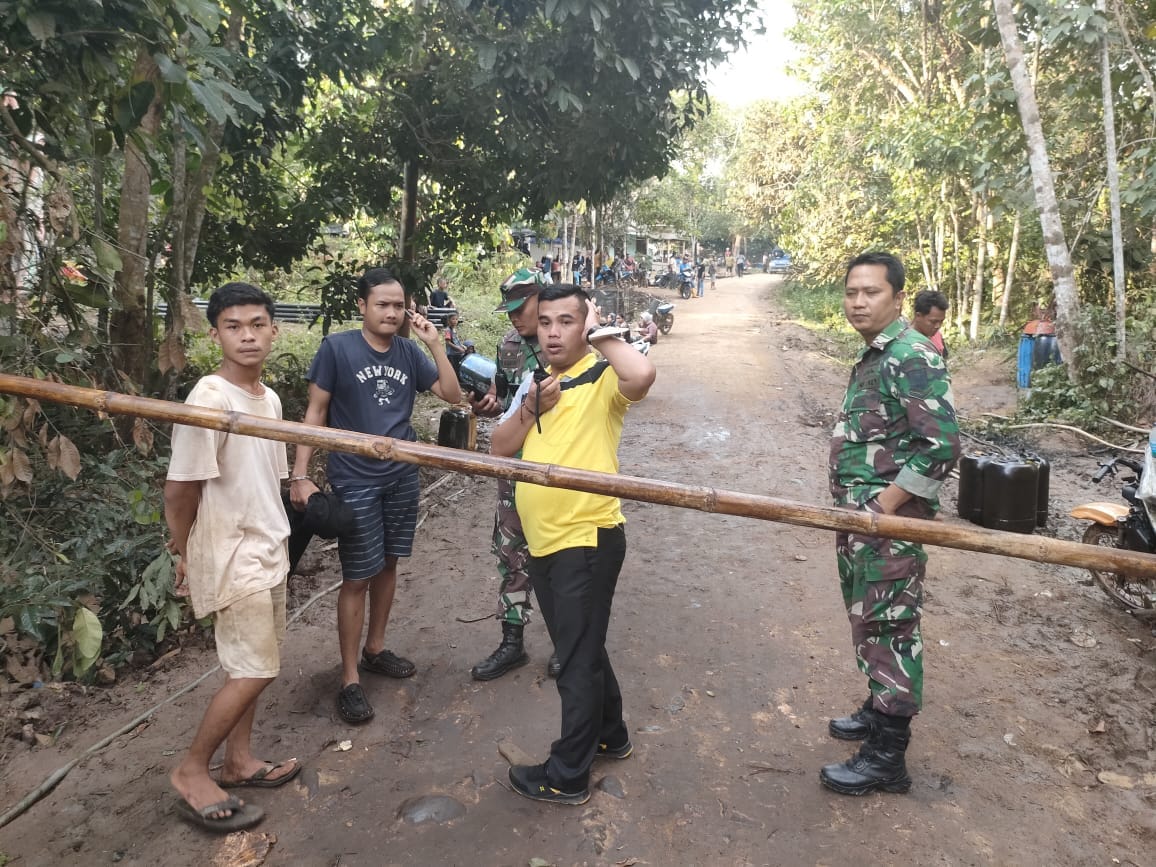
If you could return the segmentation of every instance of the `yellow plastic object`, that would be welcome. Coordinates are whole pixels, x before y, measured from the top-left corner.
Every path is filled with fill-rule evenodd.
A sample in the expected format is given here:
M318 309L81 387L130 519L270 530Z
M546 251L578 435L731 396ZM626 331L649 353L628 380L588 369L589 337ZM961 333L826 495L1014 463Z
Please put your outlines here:
M1080 505L1070 511L1069 515L1074 518L1094 521L1096 523L1106 526L1115 526L1118 518L1126 517L1129 511L1128 507L1116 503L1100 502L1093 502Z

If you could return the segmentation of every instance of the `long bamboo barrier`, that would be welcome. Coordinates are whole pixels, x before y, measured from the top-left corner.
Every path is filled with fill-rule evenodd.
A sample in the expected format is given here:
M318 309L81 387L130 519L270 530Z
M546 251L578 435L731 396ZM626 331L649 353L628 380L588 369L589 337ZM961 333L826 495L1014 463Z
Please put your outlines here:
M346 431L68 385L0 373L0 392L86 408L102 413L128 415L352 453L368 457L435 467L447 470L577 490L715 513L741 516L827 530L865 534L1055 564L1114 571L1147 578L1156 577L1156 555L1087 545L1045 537L994 531L973 526L813 505L783 499L640 477L610 474L531 462Z

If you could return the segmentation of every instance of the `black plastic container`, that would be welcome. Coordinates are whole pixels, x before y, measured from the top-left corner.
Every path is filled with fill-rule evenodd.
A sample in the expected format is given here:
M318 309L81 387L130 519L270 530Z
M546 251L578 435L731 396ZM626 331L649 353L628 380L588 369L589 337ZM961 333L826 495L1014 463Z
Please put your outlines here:
M974 452L964 455L959 462L959 481L957 505L957 512L960 517L978 524L982 523L983 509L983 470L987 463L992 460L992 455Z
M439 424L438 446L467 450L473 450L476 444L476 419L471 410L467 408L450 407L442 411Z
M1025 455L1027 461L1036 464L1038 472L1037 501L1036 512L1036 527L1043 528L1047 526L1050 494L1050 464L1045 458L1034 454Z
M1032 370L1038 370L1048 365L1061 363L1061 358L1057 336L1053 334L1036 334L1032 352Z
M1039 463L1014 456L990 459L983 468L982 524L985 528L1020 533L1031 534L1036 526L1039 488Z

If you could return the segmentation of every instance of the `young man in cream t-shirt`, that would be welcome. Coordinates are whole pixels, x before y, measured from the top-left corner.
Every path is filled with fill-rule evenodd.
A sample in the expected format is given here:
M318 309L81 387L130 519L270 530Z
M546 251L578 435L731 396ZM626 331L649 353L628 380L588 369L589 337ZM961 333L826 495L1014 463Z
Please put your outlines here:
M296 758L273 764L255 759L249 746L257 699L279 672L279 643L285 627L285 584L288 571L287 539L290 529L280 493L280 480L288 476L284 443L177 424L173 431L171 460L165 490L165 511L174 550L181 558L177 567L176 593L190 596L196 617L213 616L218 656L228 679L212 699L186 756L171 774L170 781L182 799L176 808L184 819L214 833L227 833L256 825L264 811L224 792L226 788L248 786L269 788L285 784L301 770ZM276 334L272 300L259 288L243 283L229 283L214 292L207 307L211 338L222 347L221 368L198 381L185 403L277 419L283 417L279 397L261 383L262 368ZM225 743L224 762L217 779L209 775L209 762L220 744Z

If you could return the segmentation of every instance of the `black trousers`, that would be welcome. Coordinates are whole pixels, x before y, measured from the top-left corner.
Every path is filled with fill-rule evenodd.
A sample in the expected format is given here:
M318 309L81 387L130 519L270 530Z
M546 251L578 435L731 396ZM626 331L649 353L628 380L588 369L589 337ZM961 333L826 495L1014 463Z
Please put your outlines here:
M598 546L566 549L544 557L530 557L529 572L536 597L562 668L556 682L561 701L562 716L560 737L553 743L546 770L551 784L566 791L586 787L598 743L620 746L629 736L623 719L621 692L605 648L613 597L626 550L624 526L598 529Z

